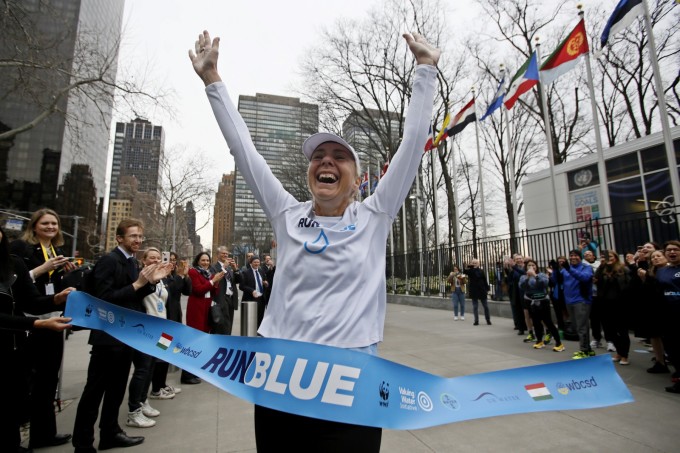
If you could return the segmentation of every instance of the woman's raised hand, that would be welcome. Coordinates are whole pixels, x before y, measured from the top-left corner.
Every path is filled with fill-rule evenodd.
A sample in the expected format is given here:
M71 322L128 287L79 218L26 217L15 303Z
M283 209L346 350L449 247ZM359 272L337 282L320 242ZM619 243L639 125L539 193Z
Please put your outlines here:
M435 66L437 65L441 53L440 49L437 48L428 43L426 39L421 35L417 33L404 33L403 36L406 41L418 64L427 64Z
M189 50L188 54L195 71L204 82L206 86L210 84L221 80L217 70L217 64L219 53L219 44L220 38L216 37L211 40L209 32L204 30L195 42L194 50Z

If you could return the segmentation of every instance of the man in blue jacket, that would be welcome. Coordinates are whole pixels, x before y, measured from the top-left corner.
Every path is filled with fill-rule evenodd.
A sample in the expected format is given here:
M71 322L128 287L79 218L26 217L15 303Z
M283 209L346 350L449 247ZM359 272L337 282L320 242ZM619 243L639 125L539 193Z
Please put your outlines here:
M590 346L589 323L589 319L592 300L593 278L593 271L591 266L582 262L581 251L576 249L570 251L569 256L569 261L561 263L560 273L562 274L564 282L563 288L566 305L570 318L571 322L575 327L579 338L580 350L573 355L572 359L580 359L596 355Z

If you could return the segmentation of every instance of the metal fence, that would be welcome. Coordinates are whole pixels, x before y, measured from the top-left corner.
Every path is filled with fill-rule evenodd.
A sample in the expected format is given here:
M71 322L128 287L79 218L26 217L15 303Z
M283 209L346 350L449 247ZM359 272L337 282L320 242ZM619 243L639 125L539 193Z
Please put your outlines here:
M568 255L569 250L576 248L583 239L590 238L596 248L596 256L604 250L614 250L622 256L629 252L634 253L639 245L652 241L662 244L666 241L680 238L678 217L680 212L676 206L661 211L657 210L633 213L622 216L597 219L551 227L523 231L516 237L503 236L486 238L475 241L462 242L454 247L443 247L387 256L387 290L397 294L410 294L446 297L450 290L445 280L455 264L462 268L474 258L478 258L488 277L493 300L501 300L504 296L504 286L502 281L504 261L515 253L532 257L543 269L551 259Z

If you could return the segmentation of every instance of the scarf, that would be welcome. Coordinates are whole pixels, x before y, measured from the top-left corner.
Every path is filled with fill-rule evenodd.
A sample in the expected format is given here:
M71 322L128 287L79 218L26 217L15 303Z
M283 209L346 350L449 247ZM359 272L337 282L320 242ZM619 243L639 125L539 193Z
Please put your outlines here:
M198 271L202 276L209 280L211 279L211 275L208 270L203 268L199 266L195 266L194 269Z

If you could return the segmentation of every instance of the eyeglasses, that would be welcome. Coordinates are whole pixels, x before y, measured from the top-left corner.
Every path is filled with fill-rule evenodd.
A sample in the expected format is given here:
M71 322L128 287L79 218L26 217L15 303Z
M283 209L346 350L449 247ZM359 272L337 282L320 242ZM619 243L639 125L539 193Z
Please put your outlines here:
M127 235L124 237L130 238L134 240L144 241L146 240L145 236L137 234L130 234L132 235Z

